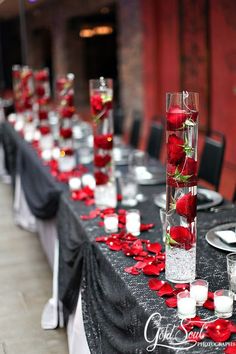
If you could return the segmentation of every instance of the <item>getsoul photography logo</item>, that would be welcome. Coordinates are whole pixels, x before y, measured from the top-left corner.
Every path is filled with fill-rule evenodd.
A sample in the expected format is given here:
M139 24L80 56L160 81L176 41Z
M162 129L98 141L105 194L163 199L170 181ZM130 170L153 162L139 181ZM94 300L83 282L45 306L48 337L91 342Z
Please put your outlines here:
M219 346L224 347L230 343L226 342L221 343L217 342L198 342L205 337L203 333L204 329L206 328L207 324L214 322L216 320L216 316L212 316L201 320L199 323L201 328L199 332L195 332L189 331L189 332L185 329L184 322L186 325L186 320L181 320L180 325L168 324L163 325L162 316L157 312L151 315L148 319L145 325L144 332L144 338L147 343L147 347L146 348L147 352L153 352L159 347L163 347L178 350L184 350L188 351L197 346L204 347L215 347ZM191 341L188 339L191 338Z

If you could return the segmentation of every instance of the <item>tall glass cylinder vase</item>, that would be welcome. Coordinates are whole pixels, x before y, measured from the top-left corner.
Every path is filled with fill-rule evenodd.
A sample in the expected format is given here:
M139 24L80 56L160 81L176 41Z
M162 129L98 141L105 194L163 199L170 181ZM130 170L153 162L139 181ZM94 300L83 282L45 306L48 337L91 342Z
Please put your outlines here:
M94 136L94 174L96 182L95 195L95 202L98 208L116 207L117 203L117 197L114 165L113 156L113 112L112 108L113 94L113 84L111 79L105 79L101 76L100 79L94 80L90 80L90 102Z
M195 279L196 265L196 241L197 237L196 218L197 190L197 148L198 126L199 98L197 93L184 91L177 93L167 93L166 100L166 117L167 121L166 128L167 158L166 203L166 219L167 223L166 236L166 265L165 270L166 279L172 282L177 283L189 282Z

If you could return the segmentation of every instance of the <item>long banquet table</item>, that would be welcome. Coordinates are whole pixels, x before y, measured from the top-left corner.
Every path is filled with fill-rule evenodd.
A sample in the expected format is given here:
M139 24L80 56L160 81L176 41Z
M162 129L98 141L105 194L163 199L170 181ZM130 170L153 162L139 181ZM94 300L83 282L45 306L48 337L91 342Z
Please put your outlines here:
M158 312L162 318L159 327L164 328L169 325L178 327L180 323L175 309L167 307L163 298L157 296L156 292L149 290L148 283L150 277L142 274L135 276L125 273L124 268L135 263L131 257L126 257L120 252L113 252L106 245L94 242L96 237L104 234L104 229L98 226L98 219L93 219L86 221L81 220L80 216L89 213L94 207L85 206L84 203L71 200L68 189L54 180L47 169L29 145L23 141L8 123L3 123L4 143L11 168L11 173L14 177L17 169L20 173L22 184L31 212L38 218L45 219L48 211L48 220L56 215L57 223L57 230L60 246L59 294L64 306L66 315L73 313L77 307L79 292L82 300L83 323L90 352L94 354L138 354L147 353L147 347L151 344L144 340L144 328L149 316ZM226 253L209 246L205 240L205 236L208 230L223 223L231 223L236 222L236 213L235 208L218 213L198 212L197 274L198 278L203 278L209 281L210 291L228 287L226 268ZM144 223L155 223L155 229L142 233L142 238L161 242L162 229L158 209L153 203L153 195L165 189L164 185L140 187L142 193L148 196L147 201L138 204ZM185 353L186 349L179 350L175 347L170 346L171 339L167 337L152 352L157 353ZM223 353L222 345L204 346L198 345L189 350L190 353ZM198 308L198 314L204 318L209 317L213 313L204 308ZM157 329L153 328L150 332L150 338L154 335ZM83 354L78 343L77 354ZM164 280L164 272L158 277Z

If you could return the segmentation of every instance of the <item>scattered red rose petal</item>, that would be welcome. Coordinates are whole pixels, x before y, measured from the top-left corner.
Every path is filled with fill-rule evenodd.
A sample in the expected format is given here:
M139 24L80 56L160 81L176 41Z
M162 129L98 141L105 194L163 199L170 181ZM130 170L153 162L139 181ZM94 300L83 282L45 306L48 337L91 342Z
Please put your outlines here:
M156 225L152 223L148 224L141 224L140 227L140 231L142 232L147 231L151 229Z
M103 221L99 221L98 224L99 227L104 227L104 222Z
M227 354L236 354L236 341L231 341L233 342L230 342L224 350L224 353Z
M109 237L107 236L98 236L100 237L96 237L96 242L107 242L107 241Z
M165 302L168 307L172 308L176 308L177 306L177 298L175 297L171 297L167 299L166 298Z
M157 265L152 264L150 265L146 265L143 269L143 273L146 275L159 275L160 273L160 272Z
M229 325L229 326L231 333L236 333L236 323L235 323L231 321Z
M209 291L208 294L208 299L213 300L214 300L214 293Z
M209 337L215 342L224 342L228 340L230 338L231 334L230 328L229 326L230 322L228 320L222 319L217 319L217 320L211 323L209 323L206 329L206 333L208 337Z
M160 296L169 296L173 294L173 289L171 285L167 283L165 283L157 293Z
M150 252L158 254L161 251L162 247L160 243L148 243L146 246L147 250Z
M110 240L110 238L109 238L106 243L111 250L116 251L120 251L122 247L122 243L118 240Z
M189 288L189 284L187 283L178 283L180 284L176 284L174 287L177 289L185 290Z
M139 275L140 274L140 270L139 272L135 267L130 266L132 267L126 267L124 270L125 272L133 275Z
M149 280L148 284L150 289L154 291L158 291L165 283L166 282L155 278L153 278Z
M214 310L214 302L210 300L208 300L203 304L203 308L204 307L210 310Z

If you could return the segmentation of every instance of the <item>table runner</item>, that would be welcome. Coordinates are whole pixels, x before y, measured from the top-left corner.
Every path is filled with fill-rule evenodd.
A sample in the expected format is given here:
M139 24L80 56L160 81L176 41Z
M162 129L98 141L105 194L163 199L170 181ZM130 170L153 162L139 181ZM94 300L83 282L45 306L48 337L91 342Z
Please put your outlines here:
M149 277L142 275L135 277L124 272L124 267L135 264L133 260L118 252L112 252L105 245L94 243L95 237L104 234L104 230L98 226L98 220L81 221L80 215L87 214L90 209L80 202L73 202L67 193L61 195L58 216L58 230L60 242L60 294L68 311L72 311L76 305L79 288L81 287L84 323L91 354L146 353L147 344L144 339L143 332L147 318L154 312L159 312L162 317L162 325L173 324L179 325L179 320L176 315L176 310L166 307L163 298L157 297L156 293L150 291L147 285ZM222 223L231 222L236 220L235 210L214 214L198 212L198 230L199 234L198 249L198 277L206 279L210 282L210 289L213 291L220 288L228 287L225 253L209 246L204 239L206 233L209 229ZM149 200L139 205L145 223L156 222L156 227L153 231L143 234L142 237L155 241L160 241L162 233L161 225L158 214L158 208L151 202L153 194L163 190L165 186L150 186L141 188L149 196ZM205 353L223 353L220 346L203 348ZM158 347L154 353L171 353L176 351L171 349ZM200 309L198 313L204 317L209 315L208 309ZM199 346L190 350L191 353L202 353L203 349ZM45 167L41 164L41 168L47 173ZM31 148L27 145L26 152ZM164 273L159 277L164 279ZM185 351L178 351L178 353L185 353Z

